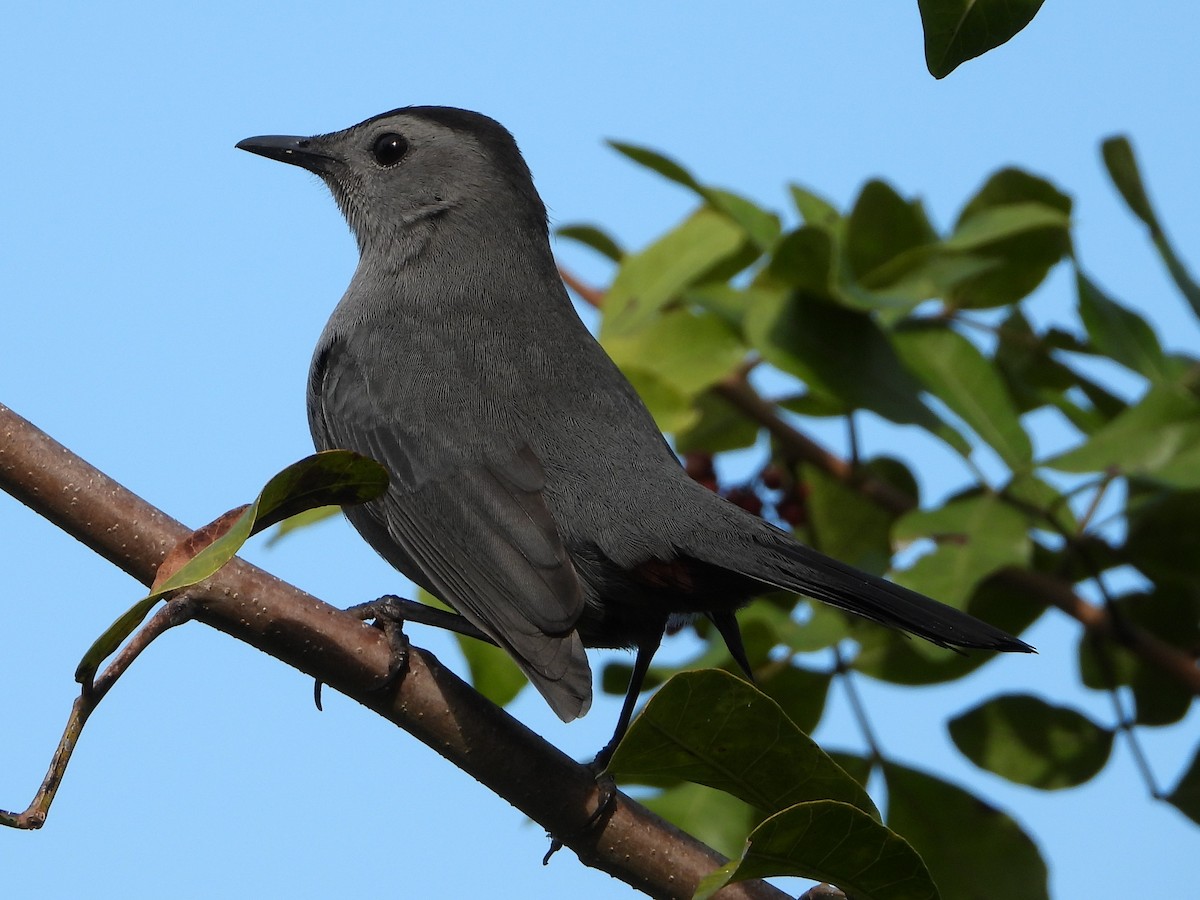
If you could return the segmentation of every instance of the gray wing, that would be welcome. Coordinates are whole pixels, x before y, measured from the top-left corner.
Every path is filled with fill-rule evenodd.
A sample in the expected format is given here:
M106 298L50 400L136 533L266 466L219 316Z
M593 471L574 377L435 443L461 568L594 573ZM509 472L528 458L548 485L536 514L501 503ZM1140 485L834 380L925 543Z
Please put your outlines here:
M542 494L545 477L540 461L528 446L491 453L487 459L469 459L451 447L443 454L425 441L404 440L404 425L374 400L381 395L345 348L336 342L315 362L309 397L310 420L318 447L351 449L374 458L387 468L393 481L383 498L348 512L348 516L371 545L399 569L446 602L508 652L564 722L585 714L591 703L591 675L584 648L574 627L583 610L583 594L576 572Z

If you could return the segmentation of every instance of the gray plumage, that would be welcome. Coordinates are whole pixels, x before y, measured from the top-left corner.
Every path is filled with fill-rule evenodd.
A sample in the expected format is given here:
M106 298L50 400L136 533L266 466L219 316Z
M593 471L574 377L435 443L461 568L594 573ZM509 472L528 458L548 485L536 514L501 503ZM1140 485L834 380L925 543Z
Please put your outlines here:
M497 122L476 113L442 107L410 107L383 114L340 132L308 138L272 136L246 139L238 147L312 170L330 187L358 242L361 257L354 277L321 336L313 361L306 404L317 448L348 448L376 458L388 468L392 483L383 499L345 511L365 539L402 573L440 598L511 654L561 719L581 717L591 702L591 677L584 646L635 647L653 653L671 614L709 614L738 653L734 610L772 587L786 588L948 646L1029 651L1026 644L957 610L823 556L688 479L637 394L580 321L565 292L550 249L545 210L512 137Z

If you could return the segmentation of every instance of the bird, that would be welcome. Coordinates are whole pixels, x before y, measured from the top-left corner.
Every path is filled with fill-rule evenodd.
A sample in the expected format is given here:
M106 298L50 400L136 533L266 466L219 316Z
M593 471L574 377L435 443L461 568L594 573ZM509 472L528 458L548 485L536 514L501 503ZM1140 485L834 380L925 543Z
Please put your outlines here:
M587 329L570 300L551 251L547 211L514 138L500 123L480 113L444 106L408 106L380 114L343 130L309 137L266 135L243 139L236 148L311 171L326 183L358 243L359 263L314 349L307 387L307 415L317 449L351 449L381 462L391 479L382 498L343 510L353 526L388 563L454 609L457 628L503 647L563 722L585 715L593 697L586 648L627 648L637 652L614 737L597 759L611 752L629 725L647 670L669 625L701 615L711 620L741 668L750 672L734 612L759 595L782 588L948 647L1031 653L1026 642L958 610L825 555L690 479L634 388Z

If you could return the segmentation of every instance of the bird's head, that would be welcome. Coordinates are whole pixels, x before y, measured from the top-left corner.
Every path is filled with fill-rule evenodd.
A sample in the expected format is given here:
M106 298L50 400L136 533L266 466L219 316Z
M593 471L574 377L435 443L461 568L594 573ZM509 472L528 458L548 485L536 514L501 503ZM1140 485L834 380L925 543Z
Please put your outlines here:
M308 137L271 135L248 138L236 144L239 149L304 168L320 176L329 187L362 249L439 228L441 220L454 219L457 227L477 232L532 234L546 240L546 211L532 183L532 177L510 133L497 122L480 114L450 107L403 107L371 118L342 131Z

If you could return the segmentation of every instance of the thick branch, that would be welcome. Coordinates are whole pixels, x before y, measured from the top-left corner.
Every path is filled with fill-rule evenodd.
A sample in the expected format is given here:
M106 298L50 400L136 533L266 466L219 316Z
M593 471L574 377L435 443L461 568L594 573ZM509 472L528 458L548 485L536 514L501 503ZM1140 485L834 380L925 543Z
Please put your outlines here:
M195 617L330 685L409 732L556 835L588 865L599 868L656 898L690 898L700 878L725 861L720 855L619 793L610 815L594 828L583 829L601 794L591 773L537 736L440 665L433 655L414 649L406 675L387 691L371 691L387 670L391 654L382 633L237 558L209 581L188 592L195 601ZM4 406L0 404L0 487L148 586L163 556L190 531L113 481ZM780 898L786 895L759 881L726 887L721 898Z

